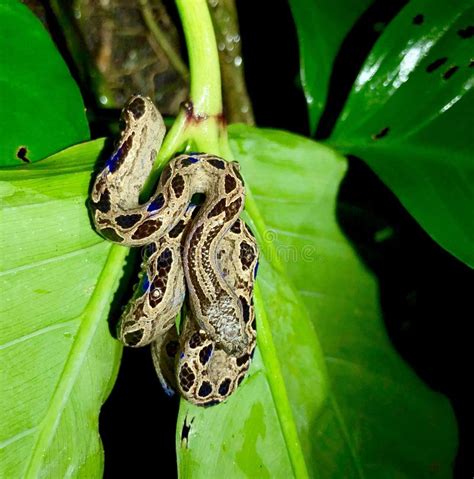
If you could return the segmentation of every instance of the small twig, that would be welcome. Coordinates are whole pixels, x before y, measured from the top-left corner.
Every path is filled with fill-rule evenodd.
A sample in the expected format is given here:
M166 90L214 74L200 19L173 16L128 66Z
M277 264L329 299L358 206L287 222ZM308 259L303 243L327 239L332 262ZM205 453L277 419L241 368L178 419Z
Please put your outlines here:
M255 123L252 106L246 87L243 68L243 61L241 49L241 41L235 0L208 0L209 5L219 51L220 62L223 87L225 114L229 123L243 123L254 125Z
M146 25L156 41L158 43L173 67L184 80L187 80L189 76L189 70L182 60L179 54L168 40L166 36L155 20L152 9L147 0L140 0L140 8Z

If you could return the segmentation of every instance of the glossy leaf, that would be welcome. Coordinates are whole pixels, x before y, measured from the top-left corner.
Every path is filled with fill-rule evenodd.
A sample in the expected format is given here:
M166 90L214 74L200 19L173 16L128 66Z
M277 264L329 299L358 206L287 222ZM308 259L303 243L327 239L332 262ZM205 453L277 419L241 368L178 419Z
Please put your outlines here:
M0 4L0 85L0 165L18 165L25 161L34 162L60 150L89 138L89 131L81 96L79 90L50 37L40 22L26 6L16 0L3 0Z
M474 8L471 1L437 2L417 0L409 3L386 29L370 54L358 77L330 140L331 144L346 152L360 156L394 192L406 208L437 242L468 265L474 268L474 223L471 218L474 207L474 155L474 126L472 115L474 108L472 43L474 39Z
M127 249L105 242L92 230L85 202L90 182L92 167L102 146L102 140L71 148L38 163L0 171L0 190L2 202L2 229L0 235L1 262L0 341L0 363L2 367L0 378L0 478L35 477L100 477L103 465L103 453L98 431L98 412L114 382L122 348L111 336L107 321L109 306L122 273L122 266Z
M305 94L308 107L310 128L311 132L314 132L325 105L327 97L332 69L335 59L344 39L358 18L372 2L372 0L348 0L330 1L310 0L290 0L290 5L297 31L299 43L301 67L301 79Z
M453 413L447 400L427 388L397 355L386 335L380 309L376 279L365 267L336 223L335 206L337 191L346 168L346 161L327 147L289 133L236 126L230 129L233 149L253 196L247 200L247 212L253 219L252 227L263 250L258 279L259 292L256 296L258 343L257 353L248 378L227 402L207 409L197 408L182 401L177 430L177 446L180 477L283 477L449 477L456 446L456 428ZM256 204L263 217L258 219Z
M178 426L179 467L182 478L218 475L237 477L335 477L395 475L405 477L446 477L452 460L456 441L454 421L447 400L427 389L395 354L383 331L375 279L367 272L337 227L334 216L336 191L345 169L345 160L326 147L287 133L239 127L232 129L234 148L255 198L247 203L264 253L261 264L256 305L258 312L259 346L250 376L228 402L205 410L183 403ZM8 477L36 476L55 477L67 476L100 477L102 458L97 432L97 412L114 379L120 346L111 338L105 316L119 277L126 250L101 241L91 230L85 203L93 165L103 143L95 142L78 146L37 164L1 171L5 231L0 240L5 255L2 278L3 303L0 360L8 373L0 378L2 438L0 444L0 475ZM292 279L299 292L292 290L286 275ZM255 201L265 219L256 216ZM184 421L191 429L182 433Z

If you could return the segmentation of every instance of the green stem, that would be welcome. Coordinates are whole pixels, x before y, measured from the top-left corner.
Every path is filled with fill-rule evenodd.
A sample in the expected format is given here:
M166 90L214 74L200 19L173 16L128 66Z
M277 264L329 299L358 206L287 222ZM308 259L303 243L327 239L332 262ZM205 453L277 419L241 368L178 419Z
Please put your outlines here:
M206 0L176 0L186 39L190 63L190 108L182 109L168 134L158 155L154 171L151 178L155 181L158 170L177 152L191 146L197 150L216 154L229 160L234 159L227 138L227 130L222 118L222 97L219 59L213 27ZM255 290L256 309L258 310L259 332L258 342L267 370L268 378L295 475L299 478L308 478L308 473L297 430L271 331L260 290L257 283ZM260 242L263 241L264 252L272 257L276 257L273 242L264 239L265 224L249 191L246 209L256 225ZM282 267L279 263L278 268L281 273Z
M172 128L168 133L158 155L150 178L145 188L145 192L150 191L151 186L156 180L159 171L174 154L192 146L195 150L212 153L232 161L232 156L227 139L227 132L222 117L222 101L221 80L219 59L213 27L206 0L176 0L178 11L180 15L187 45L190 65L190 103L192 111L185 108L181 109Z
M194 105L194 114L214 116L222 113L221 81L219 60L214 31L206 0L176 0L177 7L179 12L185 36L188 51L191 75L190 98Z

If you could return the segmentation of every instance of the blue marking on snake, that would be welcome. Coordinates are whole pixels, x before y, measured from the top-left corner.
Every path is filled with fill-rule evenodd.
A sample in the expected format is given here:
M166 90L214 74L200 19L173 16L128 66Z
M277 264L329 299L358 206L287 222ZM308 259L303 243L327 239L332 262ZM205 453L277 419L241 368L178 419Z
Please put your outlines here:
M121 157L122 151L122 146L117 149L117 151L106 161L106 166L112 174L116 169L118 163Z
M165 393L168 397L171 397L175 395L175 391L163 380L160 380L161 385Z
M254 279L256 278L259 265L259 262L257 261L254 271Z
M145 294L148 290L150 286L150 283L147 275L145 275L142 282L141 286L141 290L142 294Z
M147 210L148 212L152 212L158 210L162 208L165 202L163 195L161 193L148 205Z

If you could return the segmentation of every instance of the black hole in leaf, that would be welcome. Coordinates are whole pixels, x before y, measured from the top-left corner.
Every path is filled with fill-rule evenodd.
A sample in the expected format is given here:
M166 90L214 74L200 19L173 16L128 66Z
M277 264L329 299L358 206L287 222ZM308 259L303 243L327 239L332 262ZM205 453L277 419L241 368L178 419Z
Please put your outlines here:
M413 24L415 25L419 25L423 24L424 20L424 15L420 14L417 14L413 19Z
M193 417L189 423L187 421L187 416L184 421L181 433L181 441L182 443L184 440L187 447L187 443L190 431L194 419Z
M447 60L447 57L443 57L436 60L426 67L426 72L430 73L434 71L444 64Z
M367 3L371 4L357 20L343 41L337 53L332 70L326 102L315 136L319 139L328 138L336 123L349 95L351 87L379 36L379 32L374 29L374 25L378 22L389 24L408 2L408 0L395 0L388 2L384 0L377 0ZM241 2L246 4L251 2Z
M454 74L459 68L458 66L452 66L454 67L450 67L443 75L443 77L446 81L447 80L453 76Z
M466 28L458 30L457 34L463 39L467 39L473 37L474 35L474 26L470 25L466 27Z
M384 137L388 134L389 130L389 127L385 127L377 133L373 135L372 134L372 139L376 140L380 139Z
M22 161L26 163L30 163L31 162L29 158L26 156L28 152L27 148L23 146L17 150L17 152L16 156Z
M472 60L470 60L469 67L470 68L474 68L474 59Z

